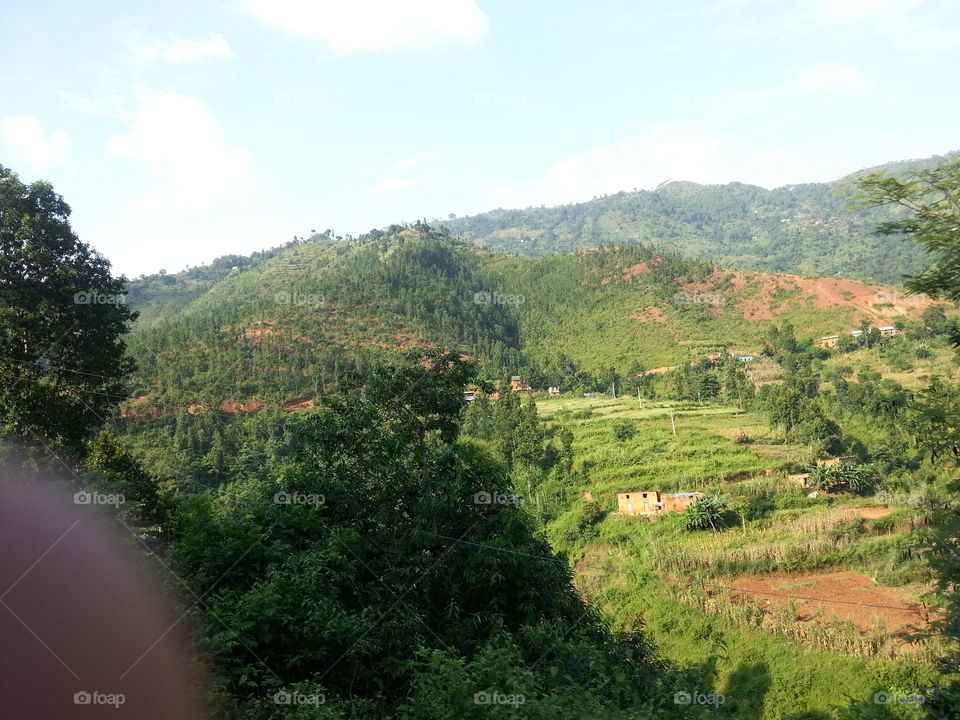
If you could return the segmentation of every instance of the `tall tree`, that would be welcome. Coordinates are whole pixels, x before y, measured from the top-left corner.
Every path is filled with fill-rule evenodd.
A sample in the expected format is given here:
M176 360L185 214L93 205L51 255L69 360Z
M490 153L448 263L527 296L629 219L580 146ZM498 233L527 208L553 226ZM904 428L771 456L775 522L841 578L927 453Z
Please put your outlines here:
M0 430L31 443L39 441L79 451L92 428L98 427L108 410L125 396L123 380L133 368L121 338L136 315L124 305L125 279L112 276L108 261L76 237L69 224L70 208L47 181L26 185L10 170L0 165L0 373Z
M935 624L949 643L950 650L940 663L946 677L944 684L923 704L928 718L956 717L960 703L960 604L957 600L960 583L960 564L957 560L960 529L957 512L960 507L960 482L957 471L960 446L957 435L960 388L935 380L919 394L911 409L916 442L947 475L948 498L934 510L936 523L927 538L928 560L936 573L945 612ZM885 234L907 234L933 254L934 264L927 270L907 278L907 288L937 298L946 298L954 302L960 301L960 159L954 159L932 169L909 173L900 178L871 174L859 180L861 204L869 206L897 205L908 210L906 219L882 223L877 230ZM960 332L954 329L950 331L952 343L960 346Z

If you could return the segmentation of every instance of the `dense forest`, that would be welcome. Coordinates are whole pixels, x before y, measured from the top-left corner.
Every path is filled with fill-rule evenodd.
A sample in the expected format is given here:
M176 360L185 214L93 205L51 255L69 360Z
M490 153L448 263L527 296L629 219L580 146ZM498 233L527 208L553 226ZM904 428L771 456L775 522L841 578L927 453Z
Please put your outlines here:
M856 194L856 180L868 171L862 171L835 182L791 185L770 190L741 183L708 186L687 182L669 182L651 191L622 192L571 205L520 209L499 209L478 215L443 220L453 233L490 250L533 256L560 253L607 244L640 243L688 257L704 259L720 265L753 270L848 277L884 283L899 283L903 276L923 269L930 262L923 249L903 236L879 237L873 232L877 223L897 216L886 208L850 207ZM918 161L893 163L870 170L898 173L931 167L954 156L950 155Z
M870 203L905 207L903 217L879 227L891 237L909 236L937 259L902 292L854 281L736 272L636 243L539 258L492 254L422 223L348 239L317 237L253 256L221 258L214 266L126 281L71 231L68 207L48 183L27 184L0 166L0 335L0 453L5 491L22 475L28 490L51 475L82 523L91 498L112 498L104 510L139 567L163 574L155 590L186 622L204 681L183 690L227 720L286 718L441 720L488 717L633 719L947 720L958 710L957 473L960 386L956 382L959 163L953 162L901 179L867 174L858 183ZM773 595L811 601L807 572L827 570L873 578L870 593L897 591L901 610L913 612L922 597L923 629L899 633L781 606L734 598L735 582L776 575ZM622 510L618 496L640 485L693 498L688 507L650 522ZM50 693L32 703L62 717L76 711L68 696ZM4 604L26 612L17 567ZM82 651L109 658L112 649L103 638L89 638ZM26 644L37 639L3 614L4 628ZM127 712L148 717L143 698L131 692ZM844 337L831 348L815 341L832 330ZM43 633L62 631L59 617Z

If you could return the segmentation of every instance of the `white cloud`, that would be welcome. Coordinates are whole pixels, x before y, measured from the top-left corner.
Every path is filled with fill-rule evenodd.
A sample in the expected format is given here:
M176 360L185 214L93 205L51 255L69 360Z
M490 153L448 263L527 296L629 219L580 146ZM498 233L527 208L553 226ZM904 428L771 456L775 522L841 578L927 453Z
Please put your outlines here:
M246 5L255 18L262 23L323 42L336 54L343 54L411 49L428 50L454 44L477 45L489 30L489 19L472 0L351 0L246 0Z
M29 115L11 115L0 118L0 134L6 142L12 153L35 171L44 172L53 166L65 164L69 158L71 147L66 131L58 130L46 133L37 117Z
M385 172L388 174L401 174L417 168L430 161L438 157L439 153L431 151L405 158L388 167Z
M808 66L803 68L799 71L795 80L782 87L778 94L782 95L803 94L822 91L843 94L861 94L870 90L873 86L872 81L858 68L848 65L826 63Z
M953 0L820 0L802 3L772 3L768 0L736 0L732 2L722 2L696 14L738 16L734 23L717 23L717 32L745 39L789 39L813 34L821 38L829 37L836 42L845 42L871 35L886 38L898 49L906 51L948 51L960 45L960 6ZM763 10L775 9L761 21L756 19Z
M614 144L593 147L578 155L568 157L553 164L532 192L516 187L508 187L497 192L493 199L494 204L506 207L522 207L534 205L556 205L587 200L596 195L640 188L652 188L661 183L672 180L688 180L707 184L727 182L738 179L727 161L738 152L729 139L720 136L708 128L685 120L650 127L633 138Z
M174 64L188 63L211 58L222 59L229 59L235 57L223 34L210 32L205 40L188 40L182 39L156 40L139 48L139 55L147 59Z
M250 187L252 180L251 157L245 149L232 145L207 107L199 100L183 95L165 92L150 92L143 96L129 132L113 136L106 141L105 150L109 154L134 160L142 164L157 179L157 186L137 197L128 208L128 213L141 220L154 220L187 211L203 210L229 199L235 199Z
M873 88L873 81L859 69L850 65L831 63L822 63L807 66L799 69L791 80L769 90L738 93L730 98L724 112L730 116L740 116L758 113L763 105L768 104L772 101L781 101L785 98L809 95L815 93L829 93L843 95L864 94Z

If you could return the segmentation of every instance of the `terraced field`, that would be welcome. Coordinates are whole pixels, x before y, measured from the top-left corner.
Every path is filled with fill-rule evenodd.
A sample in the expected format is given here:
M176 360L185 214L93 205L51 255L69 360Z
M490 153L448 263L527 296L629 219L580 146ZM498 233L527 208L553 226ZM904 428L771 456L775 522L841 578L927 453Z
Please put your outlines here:
M808 447L784 443L759 414L727 406L640 401L634 397L567 397L537 400L542 419L572 429L578 466L582 469L579 493L587 492L607 512L592 524L582 522L584 502L547 526L551 543L568 553L576 569L578 586L621 630L645 628L666 658L689 669L701 692L737 692L709 716L743 718L820 717L816 713L849 704L850 698L870 704L874 693L892 684L921 687L935 676L931 662L940 647L915 636L931 620L923 600L931 581L912 547L911 534L925 519L922 508L886 506L879 498L839 494L812 496L785 480L789 471L814 459ZM659 523L616 513L616 493L641 490L720 492L732 506L748 507L744 515L730 514L727 527L718 532L684 530L679 514L666 515ZM910 718L909 710L881 708L877 718ZM614 428L628 422L636 432L626 440L618 440ZM754 679L742 677L749 667Z

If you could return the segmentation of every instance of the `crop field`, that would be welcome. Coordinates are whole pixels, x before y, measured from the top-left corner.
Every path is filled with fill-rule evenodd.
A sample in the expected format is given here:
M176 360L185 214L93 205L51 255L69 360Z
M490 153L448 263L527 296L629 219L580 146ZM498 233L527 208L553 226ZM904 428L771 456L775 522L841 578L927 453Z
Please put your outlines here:
M665 658L689 669L706 691L741 690L711 717L778 718L805 711L811 719L854 698L865 701L887 684L922 685L934 676L932 661L941 647L915 635L931 621L923 598L931 588L928 572L912 547L911 535L927 521L923 509L888 505L873 496L811 494L787 481L786 475L815 460L807 446L786 443L759 415L730 406L651 401L600 396L537 399L542 420L572 429L580 479L579 495L588 492L605 512L597 522L576 524L578 508L558 518L546 528L552 543L571 557L581 591L605 612L613 626L625 630L646 629ZM731 507L749 507L742 516L731 512L720 531L687 531L679 513L666 514L657 522L617 513L616 493L642 490L719 492ZM743 692L745 667L756 675L757 694L749 697ZM899 707L884 717L913 717ZM615 432L626 424L633 432Z

